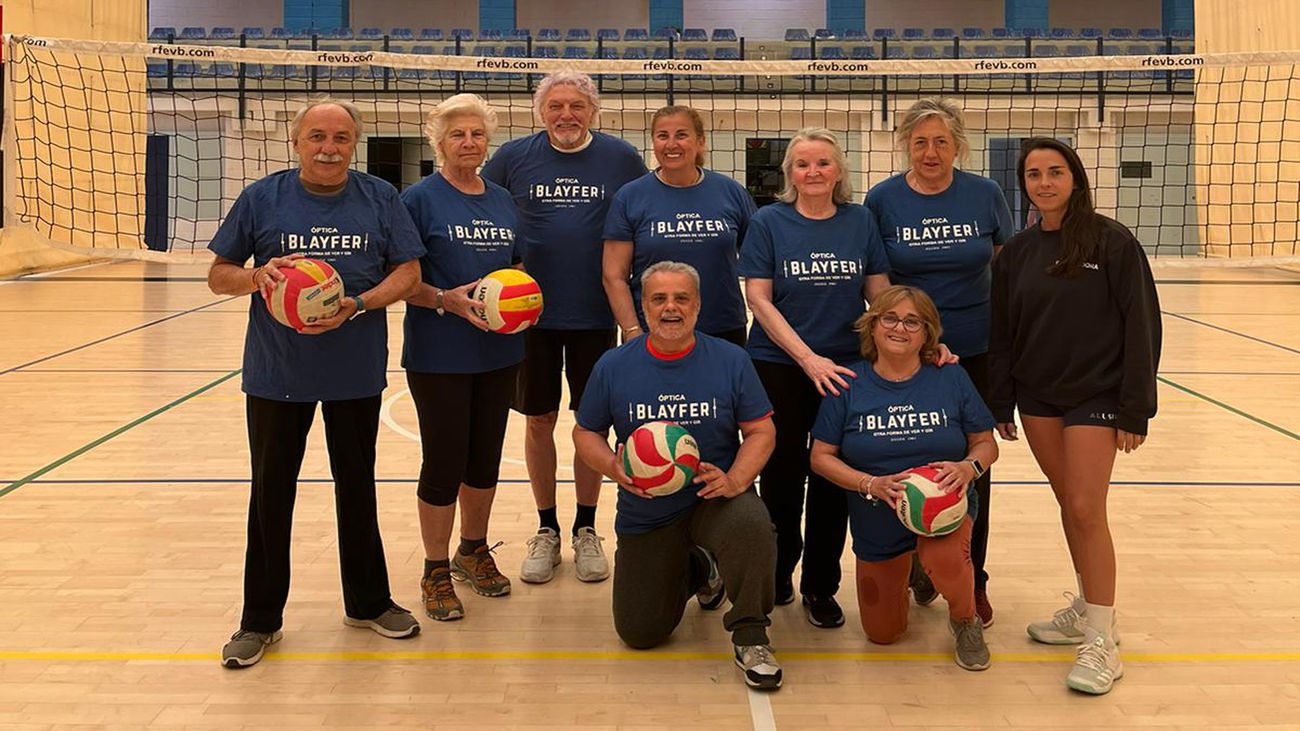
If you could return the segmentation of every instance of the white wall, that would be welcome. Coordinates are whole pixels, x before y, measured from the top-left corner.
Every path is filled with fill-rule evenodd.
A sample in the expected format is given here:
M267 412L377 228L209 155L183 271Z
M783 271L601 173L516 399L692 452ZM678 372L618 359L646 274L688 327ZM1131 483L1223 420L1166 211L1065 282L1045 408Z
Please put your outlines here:
M283 3L279 0L155 0L149 3L149 27L169 26L177 28L178 33L185 26L201 26L209 29L215 26L231 26L238 32L245 26L258 26L269 29L283 24Z
M734 28L738 35L754 39L783 39L786 28L800 28L813 29L824 27L826 23L826 0L683 0L684 26L690 28Z

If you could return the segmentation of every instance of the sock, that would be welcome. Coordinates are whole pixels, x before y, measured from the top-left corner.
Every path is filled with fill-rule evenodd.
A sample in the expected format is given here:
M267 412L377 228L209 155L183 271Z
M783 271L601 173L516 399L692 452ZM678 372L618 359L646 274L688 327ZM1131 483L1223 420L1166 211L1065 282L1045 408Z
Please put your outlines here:
M464 556L469 556L473 554L478 547L486 546L487 541L486 538L478 539L469 539L461 537L458 549L458 553Z
M555 531L557 535L561 534L555 506L550 508L538 510L540 528L550 528Z
M597 506L586 506L581 504L577 504L575 517L573 525L573 534L576 536L580 528L592 528L594 531L594 524Z
M1085 619L1087 626L1113 642L1114 606L1088 604Z
M437 568L449 568L449 559L436 560L424 559L424 576L427 577L431 575Z

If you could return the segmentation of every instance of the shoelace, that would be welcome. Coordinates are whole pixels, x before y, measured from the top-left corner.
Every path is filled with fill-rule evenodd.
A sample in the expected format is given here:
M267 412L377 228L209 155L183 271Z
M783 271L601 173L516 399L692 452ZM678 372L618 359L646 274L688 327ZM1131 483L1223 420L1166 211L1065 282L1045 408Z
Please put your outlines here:
M747 666L751 668L761 665L775 665L774 656L770 647L766 645L750 646L746 651L742 653L747 661Z
M528 557L532 558L548 556L552 550L552 546L559 546L559 540L557 536L553 536L549 534L538 533L528 540L526 543L528 550Z
M231 636L231 640L252 639L256 639L264 643L269 633L260 633L253 631L240 629Z
M1108 674L1112 671L1106 662L1105 640L1101 637L1097 637L1090 643L1080 646L1076 652L1076 664L1103 674Z
M600 542L604 540L599 536L590 532L585 532L578 535L574 541L574 548L577 553L586 557L597 557L601 554L600 547Z
M981 650L984 644L982 638L982 626L976 622L965 624L959 624L955 633L957 642L959 649L968 650Z
M1076 610L1075 605L1076 595L1068 591L1063 594L1069 601L1069 605L1065 608L1056 612L1053 616L1053 624L1062 628L1074 628L1082 619L1082 615Z
M440 603L447 601L456 599L453 585L449 574L445 574L432 580L432 587L434 598Z
M497 543L489 547L481 553L477 550L469 557L474 563L474 573L479 580L496 580L502 578L502 575L496 566L492 554L495 550L503 545L504 541L498 541Z

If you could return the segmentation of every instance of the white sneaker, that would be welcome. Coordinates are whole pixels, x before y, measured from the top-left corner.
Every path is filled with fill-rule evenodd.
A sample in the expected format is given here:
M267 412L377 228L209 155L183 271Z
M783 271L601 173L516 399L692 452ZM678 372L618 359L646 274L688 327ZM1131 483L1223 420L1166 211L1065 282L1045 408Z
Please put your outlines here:
M574 552L575 572L578 579L585 582L597 582L606 579L610 573L609 563L601 545L603 539L592 528L584 527L578 530L572 541L572 545ZM559 563L557 546L557 554L556 563Z
M745 683L750 687L765 690L774 690L781 687L783 680L782 670L775 658L770 645L733 646L736 665L744 672Z
M554 567L560 564L560 540L557 532L550 528L543 528L526 543L528 551L520 569L520 580L529 583L547 583L554 578Z
M1085 641L1086 610L1087 606L1083 598L1067 591L1064 595L1070 602L1069 606L1056 612L1051 620L1031 623L1026 628L1028 635L1037 642L1053 645L1079 645ZM1112 620L1111 636L1116 644L1120 643L1116 622Z
M1090 627L1086 630L1086 641L1078 648L1075 663L1066 679L1067 686L1075 690L1096 695L1108 693L1116 680L1122 678L1124 671L1119 651L1115 643Z

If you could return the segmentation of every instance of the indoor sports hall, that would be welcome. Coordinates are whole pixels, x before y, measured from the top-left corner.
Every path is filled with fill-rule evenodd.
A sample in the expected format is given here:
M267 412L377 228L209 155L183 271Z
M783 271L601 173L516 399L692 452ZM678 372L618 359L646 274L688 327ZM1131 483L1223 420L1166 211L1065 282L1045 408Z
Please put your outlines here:
M472 2L165 0L3 0L3 228L0 244L0 638L0 728L893 728L1300 728L1300 415L1300 0L981 0L919 4L894 0L651 0ZM464 593L465 620L428 621L419 610L422 551L414 497L421 459L417 418L401 365L403 304L389 307L389 363L377 447L378 507L394 600L421 619L420 635L397 642L343 625L332 482L320 423L311 430L294 513L292 581L282 638L255 667L228 671L217 659L241 612L250 460L240 376L249 301L208 290L209 241L241 190L266 174L294 166L286 124L300 105L321 92L356 102L367 126L353 166L405 188L433 171L433 154L420 135L424 112L455 92L478 92L501 114L493 146L536 132L530 93L544 74L564 67L591 73L603 94L599 129L631 142L653 167L647 124L660 105L691 104L708 121L709 167L742 183L761 205L779 190L784 144L798 128L818 124L843 133L857 197L904 166L890 136L899 112L921 96L946 96L963 108L973 143L964 167L1001 183L1018 228L1033 220L1014 167L1021 138L1047 134L1074 144L1093 178L1098 210L1126 224L1143 244L1157 281L1164 335L1156 418L1145 446L1116 460L1108 510L1117 548L1126 676L1108 695L1086 697L1062 685L1074 649L1032 644L1023 627L1057 610L1072 573L1055 499L1024 441L1000 443L988 563L997 622L986 631L993 667L971 674L954 665L944 602L911 607L908 637L890 646L871 645L859 625L851 551L843 556L845 626L814 629L796 604L775 608L770 632L786 681L776 693L751 691L735 668L719 616L690 605L669 643L645 652L621 644L611 620L611 582L578 583L566 543L555 581L537 585L516 581L507 599ZM503 573L514 579L537 520L523 455L523 419L511 413L489 538ZM560 410L559 506L572 512L571 411ZM613 558L614 485L605 484L597 524Z

